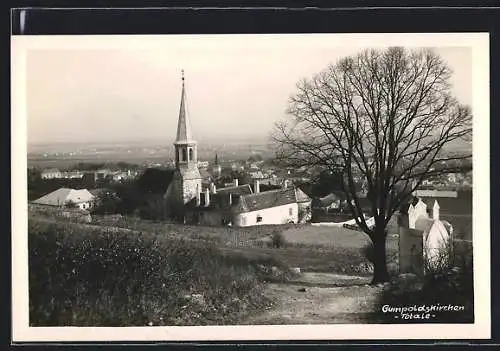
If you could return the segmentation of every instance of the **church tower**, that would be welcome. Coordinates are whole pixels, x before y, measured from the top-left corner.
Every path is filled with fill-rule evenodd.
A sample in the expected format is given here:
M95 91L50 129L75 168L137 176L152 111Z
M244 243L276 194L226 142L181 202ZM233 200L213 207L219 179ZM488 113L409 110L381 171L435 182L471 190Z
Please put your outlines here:
M186 97L184 71L182 69L182 85L180 107L178 121L176 138L174 143L175 161L175 169L174 176L165 196L171 207L176 207L178 212L182 206L197 196L197 191L201 191L202 179L198 168L197 151L197 143L193 138L186 107Z

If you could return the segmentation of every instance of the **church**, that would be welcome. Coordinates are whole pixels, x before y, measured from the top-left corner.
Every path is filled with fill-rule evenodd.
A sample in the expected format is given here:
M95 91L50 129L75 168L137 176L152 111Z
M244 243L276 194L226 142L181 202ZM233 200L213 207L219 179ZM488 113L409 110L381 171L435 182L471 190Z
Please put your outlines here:
M300 189L286 183L284 187L279 189L260 192L260 185L258 179L254 182L253 187L248 184L239 185L237 180L230 186L218 189L213 183L207 184L203 181L198 165L197 143L193 137L189 119L186 110L186 95L184 71L182 71L182 78L181 96L176 137L174 144L175 160L175 168L173 177L164 195L166 216L189 224L244 226L295 223L302 223L310 219L311 199Z

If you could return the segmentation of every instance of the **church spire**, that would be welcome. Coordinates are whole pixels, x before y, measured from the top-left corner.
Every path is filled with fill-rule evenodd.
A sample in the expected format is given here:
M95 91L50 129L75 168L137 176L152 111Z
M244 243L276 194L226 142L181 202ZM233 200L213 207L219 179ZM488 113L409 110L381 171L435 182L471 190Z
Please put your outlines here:
M193 141L191 129L190 125L186 111L186 100L185 85L184 70L181 71L182 77L182 87L180 107L178 122L176 139L176 143L183 143Z

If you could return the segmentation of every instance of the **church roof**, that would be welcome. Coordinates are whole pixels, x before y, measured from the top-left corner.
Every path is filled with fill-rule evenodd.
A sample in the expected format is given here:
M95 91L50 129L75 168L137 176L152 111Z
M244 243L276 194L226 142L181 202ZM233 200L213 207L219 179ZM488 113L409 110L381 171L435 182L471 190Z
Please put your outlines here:
M184 71L182 71L182 87L180 107L178 122L176 138L176 143L194 142L192 135L191 127L187 113L186 106L186 97L184 79Z

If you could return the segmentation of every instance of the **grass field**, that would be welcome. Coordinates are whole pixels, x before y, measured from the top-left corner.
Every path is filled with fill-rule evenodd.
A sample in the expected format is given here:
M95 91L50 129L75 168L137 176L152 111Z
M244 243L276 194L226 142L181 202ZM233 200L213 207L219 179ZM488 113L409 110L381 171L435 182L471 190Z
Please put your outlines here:
M237 253L246 257L263 259L270 258L278 260L290 267L300 267L302 271L371 275L369 263L362 253L362 248L370 242L365 233L343 228L311 226L307 224L303 225L258 226L241 228L193 226L124 218L114 221L107 218L94 216L93 224L109 228L125 228L136 231L152 233L166 237L185 238L208 241L213 243L225 253ZM398 247L397 239L389 237L387 241L388 262L392 262L396 259ZM271 236L277 232L282 233L285 239L285 246L279 249L271 247Z
M285 265L272 256L258 255L241 255L238 251L224 252L211 243L198 240L187 240L159 234L124 230L59 221L49 222L30 218L28 235L29 263L30 326L133 326L156 325L205 325L232 324L249 314L261 310L271 302L264 294L263 283L270 281L283 281L294 275Z

